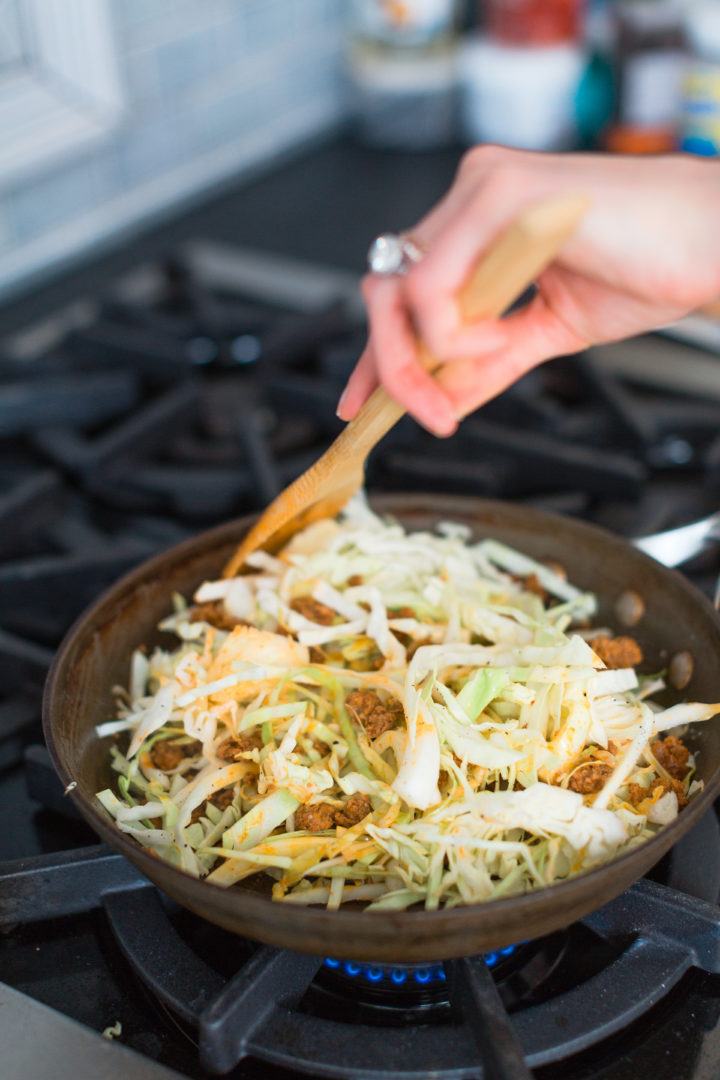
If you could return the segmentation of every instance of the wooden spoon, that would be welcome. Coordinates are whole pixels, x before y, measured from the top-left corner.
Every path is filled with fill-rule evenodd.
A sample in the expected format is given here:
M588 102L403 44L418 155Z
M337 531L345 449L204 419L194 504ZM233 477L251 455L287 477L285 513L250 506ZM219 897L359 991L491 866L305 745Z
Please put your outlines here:
M334 516L363 484L367 455L406 411L380 386L322 456L275 498L245 537L224 569L224 577L236 576L249 554L271 539L282 542L303 526L318 518ZM501 316L559 252L587 209L588 199L576 194L557 197L531 207L514 220L484 254L458 295L459 308L464 322ZM421 363L432 372L441 364L418 342Z

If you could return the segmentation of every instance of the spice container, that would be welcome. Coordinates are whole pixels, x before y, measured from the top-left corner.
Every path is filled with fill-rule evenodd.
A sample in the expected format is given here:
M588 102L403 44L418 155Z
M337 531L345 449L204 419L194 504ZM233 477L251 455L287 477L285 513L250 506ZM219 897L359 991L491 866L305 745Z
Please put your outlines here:
M683 5L676 0L625 0L616 7L616 101L613 122L606 138L606 149L627 153L661 153L675 149L678 139L682 79L685 65L685 39L683 27Z
M468 38L463 48L461 63L463 132L468 143L491 142L519 148L538 150L561 150L575 146L578 137L575 107L576 95L586 63L585 49L574 43L532 47L508 45L483 36Z
M715 3L705 3L690 9L685 20L685 29L691 56L688 62L683 83L681 119L681 149L686 152L708 156L717 156L720 152L720 10Z
M581 37L581 26L582 6L580 0L485 0L482 6L484 29L490 38L505 45L523 45L544 46L579 41Z
M355 134L361 142L378 147L411 150L435 149L456 142L458 130L458 87L456 15L456 0L354 0L352 8L352 28L347 57L347 69L352 96Z

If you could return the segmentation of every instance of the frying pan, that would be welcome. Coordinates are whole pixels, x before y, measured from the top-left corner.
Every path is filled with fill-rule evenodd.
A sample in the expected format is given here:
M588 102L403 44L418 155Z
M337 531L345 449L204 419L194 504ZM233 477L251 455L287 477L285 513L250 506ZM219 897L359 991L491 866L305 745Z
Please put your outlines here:
M94 726L115 717L112 686L127 683L131 652L142 643L151 647L169 639L155 628L169 610L172 591L188 596L204 579L215 578L254 519L244 518L201 534L140 565L107 591L75 624L63 643L50 672L44 700L44 729L49 750L63 784L77 783L70 795L82 816L109 845L119 851L166 894L203 917L237 934L302 952L379 962L423 962L479 953L550 933L608 902L651 868L711 805L720 792L720 717L698 725L687 737L705 787L670 825L650 840L604 866L570 880L527 895L447 910L369 913L345 907L338 911L290 906L270 900L270 881L260 874L226 891L166 864L120 832L93 796L115 781L108 760L108 740L98 740ZM678 573L667 569L608 532L582 522L507 503L463 497L391 495L371 501L377 511L392 515L410 530L429 529L444 519L468 523L475 537L493 536L539 559L560 561L575 584L597 593L600 604L598 625L614 625L613 604L624 589L633 589L645 599L646 614L633 633L644 650L643 671L658 671L678 648L692 651L695 671L684 697L709 702L720 700L720 618L708 601Z

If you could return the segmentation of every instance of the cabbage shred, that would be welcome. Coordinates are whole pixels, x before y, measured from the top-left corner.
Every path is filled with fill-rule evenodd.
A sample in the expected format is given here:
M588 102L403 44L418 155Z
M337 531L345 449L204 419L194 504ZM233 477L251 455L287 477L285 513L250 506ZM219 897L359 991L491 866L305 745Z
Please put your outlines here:
M649 696L664 687L662 679L644 680L632 669L608 670L573 624L592 618L597 602L551 569L492 539L471 542L465 527L447 523L437 533L406 533L400 525L376 517L362 501L355 500L339 520L316 523L297 535L278 557L256 552L242 577L205 583L195 594L196 608L175 596L173 613L160 626L178 636L177 648L133 655L128 689L118 689L118 719L96 729L108 740L118 788L97 794L119 829L175 866L226 888L257 872L272 876L274 900L332 907L356 899L375 911L474 904L551 885L603 863L651 836L678 813L677 793L654 783L668 778L649 748L655 733L716 715L720 705L683 704L664 710ZM372 738L345 701L356 690L371 690L383 704L400 701L405 720ZM611 765L601 790L585 795L567 786L576 771L597 762ZM218 604L230 629L219 629L201 616L205 604ZM698 791L691 757L682 795ZM314 606L293 604L299 597L310 598L331 618L313 619ZM630 783L647 789L647 799L628 801ZM170 759L156 754L160 742L174 749ZM321 806L312 829L301 825ZM346 813L361 806L359 821Z

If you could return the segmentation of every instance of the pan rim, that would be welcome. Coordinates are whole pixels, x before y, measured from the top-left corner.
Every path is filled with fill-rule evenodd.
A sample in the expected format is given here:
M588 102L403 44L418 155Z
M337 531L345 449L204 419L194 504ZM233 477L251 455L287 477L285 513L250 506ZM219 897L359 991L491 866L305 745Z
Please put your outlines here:
M335 925L344 925L350 934L355 927L368 928L368 917L392 927L399 917L419 927L435 927L441 934L444 927L456 927L471 916L487 912L489 921L511 905L515 922L536 905L539 897L553 896L570 909L575 893L583 894L612 867L623 870L643 851L647 867L653 866L710 807L720 793L720 767L674 822L648 840L606 863L571 878L528 893L486 902L428 911L424 909L390 912L339 909L331 912L319 907L293 907L293 915L302 930L319 932L331 916ZM174 565L201 549L208 552L241 535L258 515L247 515L202 531L138 564L118 579L76 618L61 643L50 668L43 693L43 732L52 763L65 789L75 779L70 774L52 727L56 696L67 659L101 612L153 576L154 568ZM392 518L392 506L399 517L413 509L442 517L454 512L466 517L490 517L496 512L506 517L510 509L548 527L570 524L578 532L632 556L638 564L658 568L701 608L720 634L720 616L708 599L677 570L666 568L607 529L579 519L506 501L471 496L428 493L369 496L371 505ZM158 859L120 832L83 794L73 789L68 794L84 819L114 848L130 859L160 890L151 871L157 868ZM270 909L276 913L283 905L249 890L226 890L163 861L162 869L200 901L207 886L229 895L239 895L245 912L258 918ZM678 831L676 839L668 843L668 839Z

